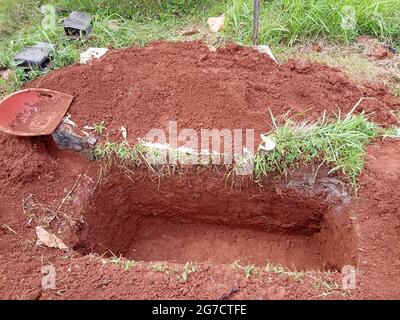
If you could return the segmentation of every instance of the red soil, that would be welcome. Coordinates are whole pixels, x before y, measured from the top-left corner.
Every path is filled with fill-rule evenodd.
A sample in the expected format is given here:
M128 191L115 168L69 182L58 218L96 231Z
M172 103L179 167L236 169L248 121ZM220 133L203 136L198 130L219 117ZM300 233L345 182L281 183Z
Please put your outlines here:
M400 298L400 213L398 207L398 181L400 177L400 144L396 141L378 142L367 149L367 166L359 181L360 188L349 204L341 206L341 197L331 199L330 188L323 189L323 175L316 183L325 191L309 191L305 185L294 190L287 187L287 181L272 179L262 187L246 181L232 189L225 187L224 173L208 172L197 175L187 174L153 181L140 170L131 184L116 171L96 186L97 163L85 160L76 153L57 150L48 138L19 138L0 133L0 182L0 297L13 299L130 298L213 298L288 299L332 297L341 298ZM201 128L253 128L258 132L268 131L270 124L268 108L278 117L291 109L298 119L317 119L324 111L348 113L363 95L374 99L364 99L357 111L366 110L374 120L386 126L396 122L392 109L400 109L400 103L383 88L374 86L358 87L339 71L323 65L292 61L279 67L261 53L231 45L212 54L201 43L155 43L143 49L135 48L112 52L99 61L86 65L74 65L51 73L27 85L62 91L75 96L69 112L79 125L107 122L109 130L115 132L125 125L130 141L142 136L152 127L165 127L168 120L177 120L180 127ZM287 274L264 273L246 278L243 270L231 266L229 260L239 256L244 263L263 265L262 244L274 243L264 251L266 258L289 267L338 269L346 263L358 267L357 288L344 294L342 290L333 288L327 297L316 284L316 279L342 281L339 271L326 276L319 272L308 272L302 282ZM51 212L41 209L33 212L30 198L48 208L58 208L66 195L70 195L57 216L46 227L74 249L67 252L35 245L35 226L39 223L43 225ZM98 254L112 248L130 258L146 261L130 270L102 259ZM42 290L40 267L52 263L57 271L57 290ZM177 278L182 272L184 261L198 260L198 271L190 274L187 283ZM159 271L148 261L165 260L171 272ZM106 243L106 248L100 250L98 242ZM201 214L194 218L190 210ZM256 220L266 213L266 220Z
M279 67L264 54L232 44L213 53L201 42L172 44L160 42L151 45L143 49L135 47L111 53L98 61L88 65L74 65L48 74L44 77L30 83L28 87L39 87L62 91L75 97L70 109L73 119L80 125L90 125L104 121L112 128L118 129L122 126L127 127L129 139L135 141L137 137L143 137L150 128L166 128L169 120L178 121L178 127L189 128L197 130L204 128L254 128L257 133L269 131L271 122L269 110L277 117L285 114L291 109L291 115L301 119L315 119L322 116L323 112L337 113L339 109L344 113L349 112L361 97L368 97L359 106L358 111L365 110L375 120L385 125L396 123L396 118L390 110L400 109L400 102L392 97L384 88L372 86L362 88L355 85L337 69L333 69L321 64L310 64L306 62L293 61Z

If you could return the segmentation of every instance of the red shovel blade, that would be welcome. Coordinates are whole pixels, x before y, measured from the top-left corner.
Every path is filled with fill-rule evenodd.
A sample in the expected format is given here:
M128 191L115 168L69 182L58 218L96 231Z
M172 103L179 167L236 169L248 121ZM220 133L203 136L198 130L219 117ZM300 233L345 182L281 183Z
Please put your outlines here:
M6 98L0 102L0 130L13 135L22 136L32 136L49 135L55 130L65 115L73 99L73 96L63 93L46 89L28 89L16 92Z

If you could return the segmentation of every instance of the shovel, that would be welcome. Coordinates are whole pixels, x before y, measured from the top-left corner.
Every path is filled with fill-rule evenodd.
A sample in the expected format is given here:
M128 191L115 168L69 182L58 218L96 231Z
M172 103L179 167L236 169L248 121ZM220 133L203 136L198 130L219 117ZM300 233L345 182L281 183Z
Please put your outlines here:
M34 88L36 89L28 89L16 92L7 97L0 102L0 131L19 136L34 136L49 135L57 128L64 117L73 99L73 96L52 90Z

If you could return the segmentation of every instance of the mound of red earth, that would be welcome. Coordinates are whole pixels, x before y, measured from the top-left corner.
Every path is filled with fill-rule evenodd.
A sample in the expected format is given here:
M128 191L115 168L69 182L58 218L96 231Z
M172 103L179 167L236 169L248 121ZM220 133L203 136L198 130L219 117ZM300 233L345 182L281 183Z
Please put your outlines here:
M28 87L39 87L62 91L75 97L70 109L73 119L80 125L97 123L104 121L111 127L125 126L128 130L128 136L133 140L146 134L149 128L165 128L170 120L178 121L178 127L195 129L208 128L254 128L258 133L267 131L271 122L269 109L276 118L290 111L290 115L311 120L321 117L324 111L337 113L339 109L344 113L349 112L361 97L366 97L357 110L365 110L375 120L383 124L396 124L396 118L390 110L400 109L400 101L396 100L383 88L374 86L358 87L337 69L333 69L321 64L310 64L304 61L293 61L280 66L264 54L232 44L213 53L201 42L172 44L161 42L142 48L133 47L125 50L110 53L99 61L86 65L74 65L51 73L29 84Z
M0 258L0 298L58 299L81 298L223 298L277 299L320 298L400 298L400 213L397 205L398 181L400 177L399 145L397 141L377 142L368 148L366 168L359 181L359 189L356 194L337 177L330 177L323 169L313 184L310 169L302 168L289 177L267 177L261 184L244 177L231 182L222 169L181 172L165 176L155 176L142 167L128 175L116 167L99 179L99 164L71 151L59 151L49 137L21 138L0 134ZM232 44L212 52L202 43L172 43L158 42L143 48L134 47L109 53L103 58L84 65L77 64L50 73L26 85L62 91L75 96L69 112L80 127L106 121L109 136L118 135L121 126L127 127L130 142L144 136L151 128L166 128L169 121L177 121L179 127L198 130L204 128L253 128L258 133L270 131L271 115L278 117L288 113L297 120L316 120L325 112L329 115L348 112L364 97L356 112L364 111L375 121L385 126L398 123L392 111L400 109L400 102L383 88L375 85L357 86L338 70L298 60L278 65L264 54ZM35 228L38 224L62 239L70 249L66 252L36 244ZM343 291L341 270L347 264L357 269L355 289ZM43 289L41 267L52 265L56 272L56 287ZM181 276L189 260L197 267L185 280ZM274 265L281 264L296 274L265 267L267 260ZM254 264L260 269L250 276L239 266ZM110 260L113 253L124 258ZM143 262L129 264L125 258ZM306 274L299 279L299 271Z

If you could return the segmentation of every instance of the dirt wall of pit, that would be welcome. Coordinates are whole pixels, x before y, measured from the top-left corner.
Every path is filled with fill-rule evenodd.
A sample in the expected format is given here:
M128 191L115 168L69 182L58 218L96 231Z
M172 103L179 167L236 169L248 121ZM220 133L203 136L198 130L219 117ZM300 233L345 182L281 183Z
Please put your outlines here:
M228 228L239 234L236 238L245 237L247 233L257 233L260 242L285 243L281 250L285 256L290 250L291 242L299 256L301 251L307 257L307 250L316 254L312 259L319 262L313 262L309 266L328 269L340 269L343 264L354 262L355 255L354 250L355 244L354 235L346 209L350 203L350 196L348 188L340 179L326 176L315 177L308 169L299 170L286 180L269 178L257 183L248 178L237 178L232 182L221 172L208 169L165 177L155 177L145 169L136 170L134 175L128 176L116 168L105 175L94 191L86 192L86 200L80 199L81 211L85 222L74 245L76 249L87 254L91 252L120 254L129 256L131 248L142 228L150 229L152 224L169 224L171 229L176 228L176 233L183 233L191 229L195 233L208 232L207 228L215 229L214 233L224 233ZM308 266L303 261L301 265ZM159 233L161 229L153 231Z

